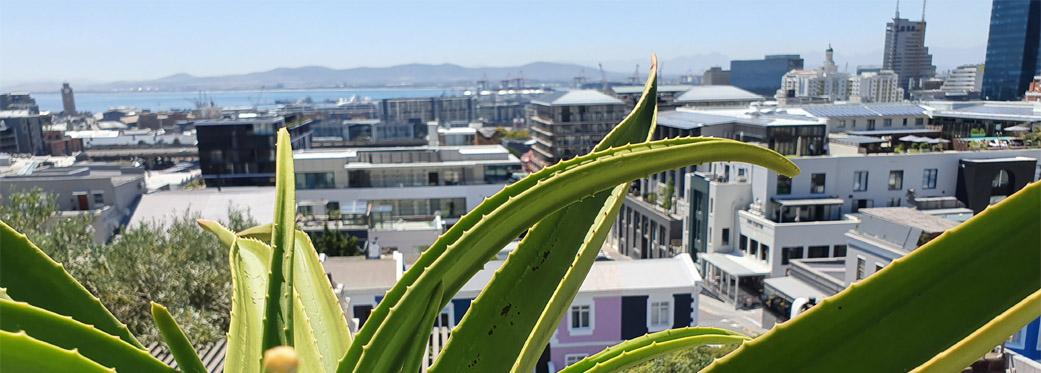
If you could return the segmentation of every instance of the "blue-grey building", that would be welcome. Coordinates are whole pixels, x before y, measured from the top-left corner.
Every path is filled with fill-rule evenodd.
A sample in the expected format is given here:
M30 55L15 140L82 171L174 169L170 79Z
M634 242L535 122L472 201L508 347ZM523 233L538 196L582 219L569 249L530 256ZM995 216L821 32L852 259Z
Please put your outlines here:
M767 55L763 60L737 60L731 61L730 70L730 85L764 96L773 96L780 87L784 74L792 70L803 69L803 59L797 55Z
M991 18L981 97L988 100L1008 101L1021 99L1033 76L1041 74L1041 7L1041 1L993 0Z

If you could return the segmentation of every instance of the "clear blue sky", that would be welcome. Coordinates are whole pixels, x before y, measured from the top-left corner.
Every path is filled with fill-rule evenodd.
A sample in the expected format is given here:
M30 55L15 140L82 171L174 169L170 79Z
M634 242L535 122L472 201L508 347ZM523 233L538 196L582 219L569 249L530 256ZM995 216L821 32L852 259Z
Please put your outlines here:
M535 61L570 62L593 66L602 61L611 70L632 71L631 61L644 61L655 51L663 60L714 53L734 59L758 58L767 53L804 53L808 67L818 65L817 57L829 42L839 55L857 61L880 60L886 22L894 14L895 0L814 0L612 1L340 1L111 1L0 0L0 83L73 80L98 81L151 79L183 72L200 76L255 72L280 67L318 65L336 68L396 65L406 63L452 63L467 66L513 66ZM927 42L941 66L981 62L987 38L991 2L986 0L931 0L927 10ZM921 1L903 0L901 16L918 20L921 13Z

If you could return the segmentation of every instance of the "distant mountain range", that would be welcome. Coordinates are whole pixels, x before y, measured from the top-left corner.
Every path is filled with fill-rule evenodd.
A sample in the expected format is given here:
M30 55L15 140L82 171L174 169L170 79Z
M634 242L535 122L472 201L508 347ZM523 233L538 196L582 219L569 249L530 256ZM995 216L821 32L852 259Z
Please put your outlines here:
M501 80L522 75L527 84L546 82L572 82L574 77L584 74L590 82L601 81L599 68L563 63L535 62L520 66L510 67L467 67L451 64L432 65L428 64L410 64L378 68L365 67L344 69L335 69L317 66L310 66L294 68L278 68L264 72L206 77L199 77L188 74L177 74L158 79L141 81L124 81L96 84L79 84L71 82L77 92L98 91L124 91L144 89L171 91L226 90L269 89L299 89L353 87L427 87L474 86L478 80L487 79L491 87L498 87ZM35 82L2 87L4 91L56 91L55 82ZM624 81L631 73L605 72L609 81Z
M379 68L366 67L339 69L316 66L281 68L255 73L202 77L182 73L152 80L103 83L70 81L76 92L128 91L142 89L169 91L194 91L280 89L408 87L474 87L477 81L486 78L491 87L498 87L501 80L518 77L521 73L528 84L549 83L570 84L576 76L583 75L590 84L601 81L600 68L568 63L536 62L519 66L503 67L465 67L453 64L410 64ZM699 75L713 65L729 69L729 56L714 52L679 56L660 61L664 79L672 80L688 72ZM967 63L982 63L986 46L953 48L931 48L939 73L959 65ZM627 60L604 61L603 65L615 71L606 71L607 79L612 82L625 82L633 73L633 67L638 65L642 78L646 78L648 60ZM841 70L855 71L856 66L881 64L882 50L850 54L837 53L835 59ZM0 91L57 92L62 82L47 81L0 86ZM823 49L801 51L807 68L816 68L824 58Z

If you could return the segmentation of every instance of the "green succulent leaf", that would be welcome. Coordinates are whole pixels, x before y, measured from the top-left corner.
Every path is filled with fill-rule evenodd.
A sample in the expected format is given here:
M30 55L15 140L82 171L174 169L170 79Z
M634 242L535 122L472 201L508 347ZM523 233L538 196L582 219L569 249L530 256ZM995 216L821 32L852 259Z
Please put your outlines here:
M229 254L233 291L232 298L231 323L228 334L228 346L225 360L226 372L261 372L262 364L264 326L263 319L267 301L267 285L272 249L262 242L247 238L237 238Z
M750 339L746 336L727 330L712 328L678 328L645 335L608 348L594 355L588 357L560 371L560 373L593 372L608 372L621 371L632 366L662 355L682 349L712 344L740 344Z
M293 290L293 304L295 313L293 331L294 348L299 358L299 371L304 372L324 372L328 371L325 366L331 364L335 368L336 356L324 356L320 350L316 333L320 331L312 328L305 310L303 301L300 296L299 292Z
M219 223L218 222L204 219L197 219L197 223L205 230L215 235L221 243L223 247L230 249L234 245L236 234Z
M983 356L995 346L1000 344L1013 334L1041 315L1041 290L1038 290L967 337L957 344L937 355L911 372L949 372L961 370L971 365L979 356Z
M85 357L74 350L66 350L31 337L22 332L16 333L0 330L0 357L0 371L7 372L56 372L61 371L84 372L115 372L115 369L107 368Z
M372 314L346 355L339 369L353 370L362 349L369 353L381 348L382 344L416 328L429 328L429 325L418 325L417 312L426 304L434 283L443 279L446 288L442 306L503 246L541 218L561 208L598 192L646 175L665 171L692 164L723 160L742 161L762 165L785 174L798 174L798 169L788 159L765 148L724 139L682 138L619 147L576 158L545 169L505 188L462 219L432 245L387 295ZM483 218L476 221L466 219L472 216ZM433 261L427 268L422 264Z
M269 244L272 236L272 224L265 224L252 227L237 233L235 235L239 237L246 237L255 239Z
M432 370L457 371L505 371L516 366L518 371L532 371L545 346L585 277L608 233L629 185L623 184L570 205L546 217L533 227L473 303L445 346ZM641 98L631 113L602 140L593 151L600 151L627 144L645 142L651 139L656 124L657 94L657 70L655 57ZM481 334L489 330L496 330L496 343L484 343ZM474 365L472 356L484 357Z
M151 306L151 311L153 318L165 341L176 361L181 371L192 373L206 373L208 372L190 341L165 307L152 301Z
M0 299L9 300L9 301L13 301L13 300L7 293L6 288L0 287Z
M263 346L265 350L281 345L293 345L293 307L291 298L294 266L293 262L296 224L294 168L291 143L291 139L287 130L282 127L277 134L276 156L277 160L275 212L271 241L273 250L268 283L268 299L265 312Z
M427 346L430 340L432 332L424 329L417 329L414 336L406 349L407 354L403 364L402 372L415 372L420 371L423 360L427 358L428 350ZM440 301L443 296L443 284L439 283L435 288L431 296L431 298L423 315L421 325L432 324L441 312Z
M12 299L25 302L58 314L69 316L82 323L91 325L104 332L115 336L140 349L144 349L124 324L120 323L103 305L57 263L52 260L22 234L16 232L4 222L0 221L0 241L2 245L0 252L0 287L6 288L8 296Z
M34 339L61 349L77 349L80 355L102 366L125 371L140 372L173 372L173 369L153 357L146 351L129 344L119 338L68 317L22 302L0 300L0 329L11 334L22 332ZM9 346L5 342L0 350L13 350L19 353L16 347ZM32 372L40 369L33 368Z
M294 326L295 336L307 335L314 341L303 341L293 337L302 360L309 359L302 352L301 344L314 344L321 370L330 372L336 369L339 358L343 356L351 342L351 336L345 317L318 256L308 235L298 229L295 233L294 276L295 302L297 306L294 315ZM301 332L301 327L307 330Z
M781 366L797 367L803 371L830 371L839 366L845 371L910 371L951 347L1041 288L1038 266L1041 261L1041 236L1037 232L1037 222L1041 221L1041 183L1033 183L1006 199L936 238L866 279L823 301L791 321L781 324L706 368L707 372L746 372L771 370Z

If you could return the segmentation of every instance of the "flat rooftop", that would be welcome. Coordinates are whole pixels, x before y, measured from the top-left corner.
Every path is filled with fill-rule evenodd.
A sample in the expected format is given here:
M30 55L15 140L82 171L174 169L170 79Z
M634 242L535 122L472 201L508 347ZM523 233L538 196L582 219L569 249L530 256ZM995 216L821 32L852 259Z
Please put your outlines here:
M929 233L941 233L958 225L958 223L950 220L930 215L916 209L905 207L886 207L882 208L863 208L858 210L859 214L870 215L888 221L920 229L924 232Z

